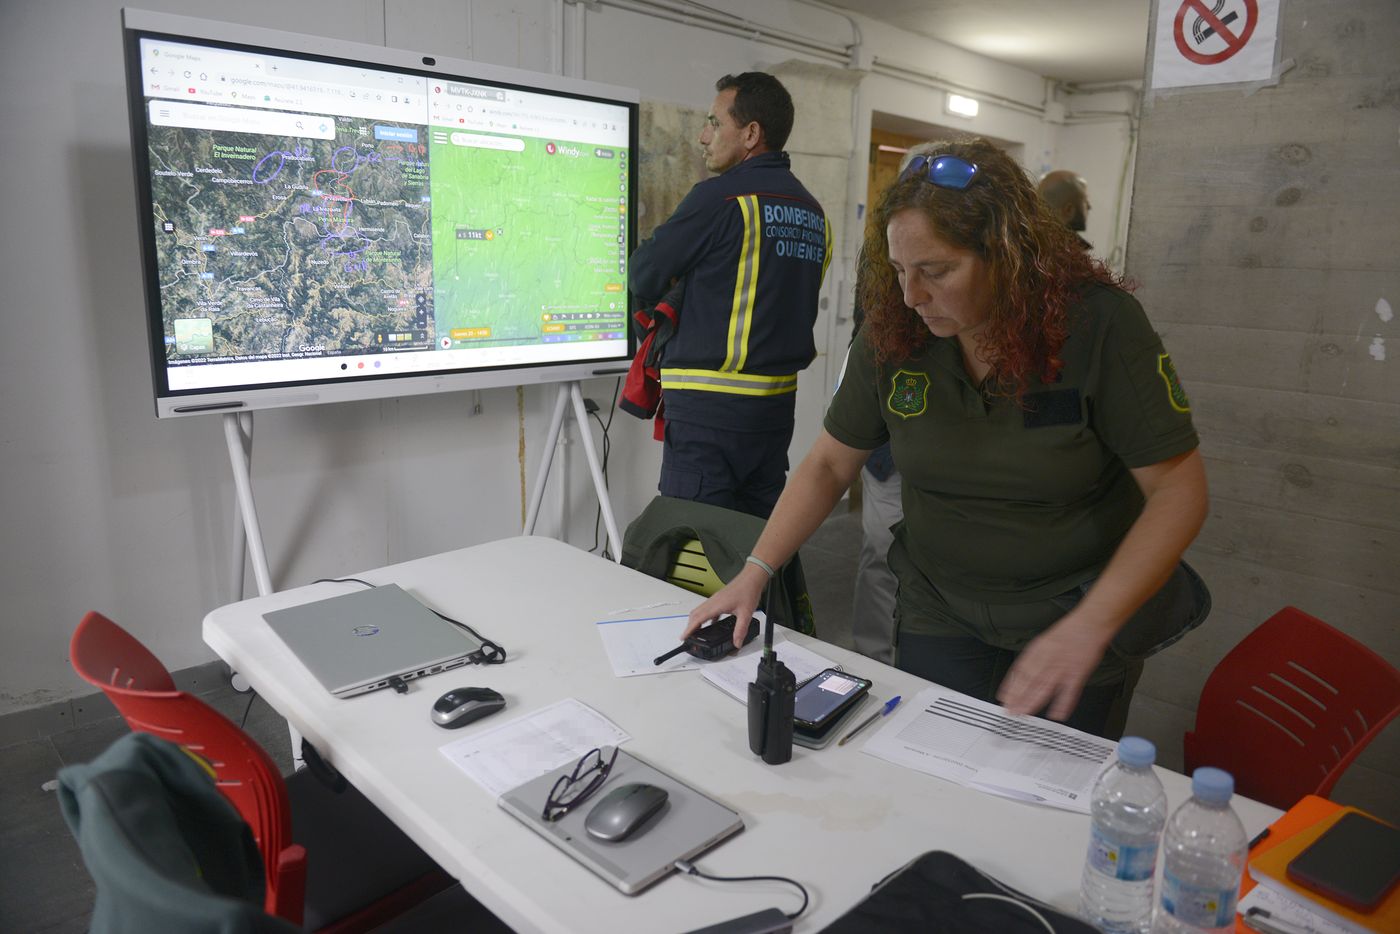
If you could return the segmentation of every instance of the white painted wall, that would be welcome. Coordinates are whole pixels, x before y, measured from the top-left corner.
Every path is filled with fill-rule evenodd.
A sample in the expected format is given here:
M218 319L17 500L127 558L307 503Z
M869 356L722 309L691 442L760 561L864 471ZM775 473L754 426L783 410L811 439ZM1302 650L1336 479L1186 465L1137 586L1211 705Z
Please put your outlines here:
M6 338L0 345L0 589L7 595L0 623L0 715L89 692L67 666L67 639L84 611L98 608L132 630L173 670L212 659L198 632L205 612L236 598L229 585L233 490L220 422L212 417L157 422L151 400L121 55L118 0L4 0L0 19L0 132L8 169L0 176L0 277ZM276 586L287 587L518 533L552 405L552 386L481 392L482 413L472 415L472 393L261 412L257 415L253 478ZM210 0L141 0L146 8L395 46L639 87L649 98L706 108L717 75L804 57L789 49L670 23L605 4L597 11L557 0L252 0L234 6ZM874 73L856 91L848 205L828 291L835 312L825 316L818 336L823 352L844 353L853 255L858 247L871 110L942 120L943 91ZM1039 77L860 19L863 63L898 62L1035 106L1046 94ZM648 424L621 414L613 423L612 490L618 521L624 526L653 495L660 457ZM590 547L595 503L575 433L557 460L538 531ZM851 42L851 21L795 0L716 1L712 4L830 44ZM1026 153L1070 152L1082 131L1072 126L1051 127L1032 114L987 104L970 129L1023 143ZM825 356L808 378L795 461L817 430L819 393L833 374ZM1085 133L1086 147L1117 163L1111 140ZM614 383L601 379L583 388L606 409Z

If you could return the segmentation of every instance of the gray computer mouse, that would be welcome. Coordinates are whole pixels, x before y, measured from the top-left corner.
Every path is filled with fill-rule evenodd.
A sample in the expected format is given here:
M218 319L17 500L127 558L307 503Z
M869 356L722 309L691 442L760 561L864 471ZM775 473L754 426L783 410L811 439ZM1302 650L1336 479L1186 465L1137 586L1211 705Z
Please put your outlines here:
M493 689L478 687L463 687L451 690L444 694L434 703L431 716L434 723L445 728L455 729L476 721L503 708L506 702L503 696Z
M591 809L585 821L585 828L590 836L606 842L619 842L634 834L638 828L661 809L667 801L668 792L656 786L642 783L630 783L616 788L599 800Z

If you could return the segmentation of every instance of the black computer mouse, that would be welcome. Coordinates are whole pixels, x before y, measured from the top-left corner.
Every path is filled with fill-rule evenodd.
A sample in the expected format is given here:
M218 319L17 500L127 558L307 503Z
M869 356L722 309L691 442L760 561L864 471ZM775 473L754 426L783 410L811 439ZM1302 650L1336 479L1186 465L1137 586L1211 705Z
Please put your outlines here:
M444 694L434 703L431 716L434 723L445 728L454 729L467 725L502 709L506 702L504 697L494 689L479 687L463 687L453 689Z
M668 792L656 786L642 783L630 783L614 789L598 801L591 809L585 821L585 828L590 836L606 842L619 842L634 834L638 828L661 809L668 799Z

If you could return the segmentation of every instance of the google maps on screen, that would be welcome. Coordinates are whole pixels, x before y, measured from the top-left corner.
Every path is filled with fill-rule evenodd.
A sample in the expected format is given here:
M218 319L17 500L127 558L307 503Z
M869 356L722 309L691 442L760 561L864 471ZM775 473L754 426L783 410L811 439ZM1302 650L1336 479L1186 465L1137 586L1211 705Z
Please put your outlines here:
M604 101L302 58L143 37L139 45L155 261L169 390L295 383L302 380L612 358L626 356L630 132L627 107Z

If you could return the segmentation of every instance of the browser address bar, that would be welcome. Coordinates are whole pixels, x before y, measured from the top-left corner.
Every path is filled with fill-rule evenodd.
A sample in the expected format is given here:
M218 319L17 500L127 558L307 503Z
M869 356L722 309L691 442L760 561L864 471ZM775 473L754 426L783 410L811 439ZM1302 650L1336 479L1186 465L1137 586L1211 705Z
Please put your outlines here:
M317 139L330 140L335 138L335 120L327 116L218 106L213 106L156 100L149 103L149 121L151 125Z

